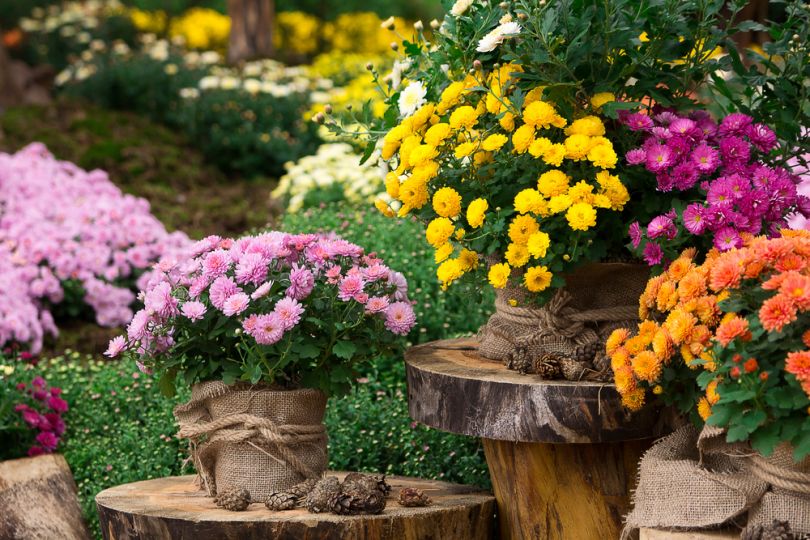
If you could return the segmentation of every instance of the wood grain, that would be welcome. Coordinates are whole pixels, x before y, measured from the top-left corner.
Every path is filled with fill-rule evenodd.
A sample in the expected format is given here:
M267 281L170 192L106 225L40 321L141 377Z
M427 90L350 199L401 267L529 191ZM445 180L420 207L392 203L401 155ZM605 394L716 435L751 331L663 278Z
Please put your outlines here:
M669 531L656 529L642 528L640 531L640 540L739 540L740 536L740 532L731 530L709 531Z
M84 523L76 492L76 485L68 465L62 455L51 454L32 458L26 458L0 462L0 539L51 540L83 540L91 538Z
M304 509L276 512L269 511L262 504L254 503L245 512L230 512L219 508L195 485L193 475L138 482L115 487L101 492L96 498L104 538L110 540L168 538L180 540L225 539L331 540L358 539L424 540L484 540L492 538L496 529L494 497L473 487L442 482L400 477L388 477L393 489L384 513L373 516L340 516L329 514L311 514ZM433 499L433 505L422 508L403 508L394 501L402 487L416 487L424 490ZM341 477L346 473L331 473Z
M636 441L579 445L534 443L517 443L484 439L484 447L498 505L502 540L528 540L532 539L559 540L577 539L586 540L619 539L622 526L622 518L630 509L630 494L636 483L637 465L642 454L650 445L650 441Z
M444 431L492 439L527 442L582 443L614 442L660 436L670 431L671 418L652 408L646 408L632 415L621 407L620 397L612 384L590 382L546 381L535 375L523 375L507 369L499 362L482 358L477 353L477 341L471 338L431 342L406 351L409 409L412 418L427 425Z

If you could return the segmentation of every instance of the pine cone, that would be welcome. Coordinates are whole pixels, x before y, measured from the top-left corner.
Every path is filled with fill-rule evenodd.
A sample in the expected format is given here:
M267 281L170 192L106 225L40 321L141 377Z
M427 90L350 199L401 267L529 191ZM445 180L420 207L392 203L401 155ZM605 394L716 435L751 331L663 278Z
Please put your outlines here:
M347 491L353 488L359 488L369 490L377 489L381 491L385 497L391 492L391 486L385 481L385 475L379 474L375 475L373 474L349 473L345 478L342 485L342 490Z
M248 508L251 502L251 498L250 494L246 489L236 488L232 488L217 494L214 500L216 505L230 511L242 511Z
M585 375L590 367L585 363L579 362L570 358L563 358L560 363L562 373L565 379L571 381L580 381Z
M311 491L307 494L305 503L308 510L313 513L321 513L329 511L329 501L332 496L339 493L341 485L337 477L325 477L317 482Z
M294 496L298 499L304 498L315 486L319 480L318 478L311 478L299 483L286 490L286 492Z
M507 363L507 369L517 371L521 374L532 373L532 363L528 355L521 351L517 351L514 353L509 355Z
M755 525L751 524L742 531L741 540L793 540L796 536L791 533L789 523L785 521L774 520L771 525L765 525L759 524Z
M399 493L398 503L404 507L422 507L427 506L431 503L431 499L420 489L416 488L402 488Z
M561 375L560 361L562 357L558 354L554 353L546 353L536 358L532 361L532 371L547 380L559 379Z
M289 492L276 492L269 495L269 496L265 502L265 506L272 511L281 511L296 508L299 497Z
M601 344L598 340L584 345L577 346L571 356L572 359L578 362L591 362L598 351L601 347Z
M386 498L382 491L378 489L366 489L360 486L356 486L345 490L342 490L332 495L329 500L329 510L335 514L344 515L379 514L386 507Z

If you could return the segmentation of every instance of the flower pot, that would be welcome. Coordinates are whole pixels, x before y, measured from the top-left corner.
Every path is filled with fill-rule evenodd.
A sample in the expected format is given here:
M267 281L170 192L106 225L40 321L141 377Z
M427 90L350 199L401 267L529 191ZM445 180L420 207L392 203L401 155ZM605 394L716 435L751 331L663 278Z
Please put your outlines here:
M249 491L253 500L263 500L271 493L284 490L308 478L320 476L327 468L327 437L323 423L327 398L321 391L310 389L286 390L250 385L227 385L217 380L193 385L191 402L176 407L174 413L180 427L178 435L190 439L193 459L205 489L212 496L227 489L243 488Z
M584 266L566 277L566 286L560 290L543 306L535 307L530 304L531 293L521 287L508 287L497 292L496 299L496 311L479 333L480 342L479 353L486 358L503 361L511 368L522 372L537 373L553 378L604 380L611 380L609 361L603 352L605 340L615 328L636 324L638 317L638 300L649 278L649 267L639 264L617 263L596 263ZM543 357L562 363L558 369L543 373Z

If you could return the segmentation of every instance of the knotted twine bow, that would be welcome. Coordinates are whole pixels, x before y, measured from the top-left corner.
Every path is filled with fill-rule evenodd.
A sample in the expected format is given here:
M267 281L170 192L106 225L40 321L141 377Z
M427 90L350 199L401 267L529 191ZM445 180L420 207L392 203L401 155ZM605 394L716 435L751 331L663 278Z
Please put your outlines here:
M273 457L284 462L305 478L317 477L321 471L316 471L301 460L291 448L306 444L318 446L325 444L327 439L325 427L321 424L301 425L279 425L269 419L244 413L230 415L206 423L182 424L178 433L178 437L190 439L196 445L203 436L207 436L198 451L202 452L205 445L221 442L238 443L247 442L266 449Z

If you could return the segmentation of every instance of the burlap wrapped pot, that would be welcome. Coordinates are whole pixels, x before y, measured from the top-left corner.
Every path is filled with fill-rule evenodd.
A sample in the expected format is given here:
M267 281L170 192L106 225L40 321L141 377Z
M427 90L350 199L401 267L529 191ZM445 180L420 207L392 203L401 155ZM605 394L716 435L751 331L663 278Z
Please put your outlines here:
M230 488L243 488L249 491L253 500L262 501L272 492L282 491L307 478L320 477L327 468L327 437L323 422L327 397L321 392L313 389L281 390L249 385L226 385L218 380L194 384L190 402L175 407L174 414L179 424L178 437L188 438L191 444L192 458L204 488L210 496Z
M479 354L486 358L503 361L511 368L523 370L518 366L531 364L532 360L550 353L565 358L572 358L578 347L596 344L597 355L588 363L582 363L581 369L564 372L568 379L611 380L609 362L602 351L604 342L613 330L620 327L634 328L638 321L639 299L645 288L649 275L649 268L642 264L616 263L596 263L584 266L566 277L566 286L560 290L542 307L527 307L530 293L523 287L514 287L498 290L496 296L496 311L479 331Z
M688 424L660 441L642 457L639 472L639 482L633 498L633 508L627 517L623 538L633 538L640 527L695 530L716 528L726 525L769 525L776 519L789 521L792 533L810 534L810 457L796 464L792 458L792 449L787 445L780 445L771 456L765 458L743 443L725 443L725 432L717 428L706 427L701 431Z

